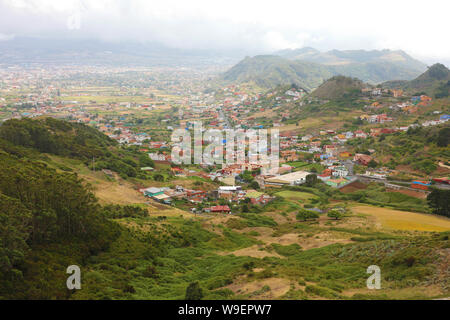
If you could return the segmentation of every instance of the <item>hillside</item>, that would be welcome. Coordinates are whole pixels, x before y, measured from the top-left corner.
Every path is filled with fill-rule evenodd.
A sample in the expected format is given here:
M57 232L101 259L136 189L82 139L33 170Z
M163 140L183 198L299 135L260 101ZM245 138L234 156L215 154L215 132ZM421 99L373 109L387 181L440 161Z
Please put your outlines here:
M51 168L44 160L45 156L37 151L0 139L0 299L67 299L71 294L65 287L65 269L72 264L80 265L85 259L106 249L118 235L118 226L112 223L104 216L95 196L76 174ZM34 133L38 140L44 131Z
M446 297L450 291L444 267L448 261L440 256L448 246L449 220L425 214L393 210L392 206L400 204L426 210L426 201L387 191L383 186L372 184L366 189L344 194L321 183L309 187L301 186L265 191L276 198L266 206L247 205L235 206L233 214L194 214L162 204L145 201L126 206L118 205L115 199L103 207L98 202L96 196L80 177L70 170L75 158L82 160L77 148L96 139L99 151L109 150L112 156L121 158L125 152L94 129L53 119L15 120L0 126L0 133L9 132L9 141L0 139L0 299L186 299L187 287L197 282L203 299L408 299ZM367 264L376 263L384 272L383 293L373 292L366 288ZM66 267L73 264L80 266L82 273L82 290L66 290ZM42 152L39 141L55 141L57 156L67 167L54 169L53 156ZM322 214L304 215L312 206L343 212L337 218ZM25 146L27 140L11 139L26 136L31 131L33 139ZM391 228L392 216L401 217ZM63 140L62 135L68 143L63 149L59 149ZM364 204L355 205L358 199L364 199ZM91 139L81 139L89 133ZM159 182L151 181L149 185L154 186ZM390 208L376 207L372 205L382 205Z
M426 69L425 65L401 51L366 51L362 50L350 51L341 51L335 50L322 53L310 47L297 50L286 50L278 52L278 55L270 55L247 57L223 74L219 79L228 82L235 82L239 83L252 82L261 87L270 88L282 84L298 84L308 89L314 89L325 80L335 75L341 75L358 78L368 83L378 83L390 80L409 80L413 79Z
M326 67L321 65L307 62L296 62L287 60L277 56L263 55L251 58L247 57L223 74L220 79L229 82L248 83L253 83L260 87L267 88L282 84L296 84L308 90L310 90L317 86L325 80L333 75Z
M392 81L384 83L383 86L389 88L397 88L401 89L408 90L413 94L423 92L427 94L436 98L441 98L449 96L450 84L450 70L442 64L437 63L428 68L429 69L416 78L410 81L404 82L398 82Z
M0 126L0 143L5 147L12 148L11 145L25 147L27 154L39 152L51 154L80 160L92 168L92 161L95 160L95 169L99 170L104 169L110 169L120 174L123 178L130 177L135 177L139 175L139 167L149 166L153 166L153 162L147 157L141 155L130 150L124 150L119 147L117 142L95 129L79 123L71 123L51 118L37 120L25 119L18 120L14 119L7 121Z
M326 81L322 84L316 89L312 92L312 96L322 99L328 100L335 99L339 99L352 96L360 94L362 88L366 87L363 82L358 79L342 76L334 76Z

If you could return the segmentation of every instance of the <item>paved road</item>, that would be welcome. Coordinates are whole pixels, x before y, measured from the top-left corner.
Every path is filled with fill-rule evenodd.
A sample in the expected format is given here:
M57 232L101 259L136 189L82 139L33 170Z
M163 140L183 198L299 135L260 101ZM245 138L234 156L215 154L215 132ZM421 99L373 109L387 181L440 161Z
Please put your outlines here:
M390 180L375 178L370 177L362 175L355 175L362 180L367 179L365 180L370 180L376 182L383 183L387 186L390 185L394 185L402 188L421 192L421 190L420 189L416 189L401 185L402 186L395 185L395 183L397 183L404 184L409 182L394 180ZM450 185L440 184L436 184L432 186L443 190L450 190Z
M229 120L227 116L224 113L222 108L220 108L219 115L219 117L225 121L228 129L231 129L231 125Z

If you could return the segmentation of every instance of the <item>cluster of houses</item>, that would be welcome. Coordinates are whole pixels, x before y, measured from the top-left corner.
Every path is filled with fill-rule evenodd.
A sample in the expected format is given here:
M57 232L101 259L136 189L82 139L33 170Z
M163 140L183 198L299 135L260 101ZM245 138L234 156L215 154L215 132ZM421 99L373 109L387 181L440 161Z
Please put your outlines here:
M184 199L193 204L200 204L206 202L216 202L220 199L224 200L228 203L234 203L238 204L247 200L248 198L248 202L254 205L265 205L275 198L264 193L252 189L248 190L244 190L239 186L221 186L216 190L211 191L187 189L181 186L176 186L175 188L163 187L154 187L144 188L139 190L143 195L161 203L169 205L173 203L173 200L180 200ZM208 206L202 210L206 212L231 212L229 205L217 205L215 206Z
M156 201L166 204L171 204L174 199L186 199L192 203L202 203L206 199L213 196L212 193L202 190L195 190L183 188L182 186L176 186L175 188L163 187L151 187L138 190L145 196L151 198Z
M361 115L359 119L364 120L370 123L378 123L382 124L386 122L392 122L393 120L393 118L387 116L387 114L379 114L371 115L363 114L365 115Z

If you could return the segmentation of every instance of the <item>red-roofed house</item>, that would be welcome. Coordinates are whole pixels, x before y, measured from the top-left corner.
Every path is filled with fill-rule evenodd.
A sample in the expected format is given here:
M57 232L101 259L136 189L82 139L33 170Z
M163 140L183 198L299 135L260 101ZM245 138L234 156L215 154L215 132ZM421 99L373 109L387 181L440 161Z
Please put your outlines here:
M210 208L211 213L212 212L219 213L229 213L231 210L228 205L220 206L221 205L217 206L214 206Z
M362 165L368 165L368 164L372 159L372 157L368 155L364 154L355 154L353 161L354 161Z

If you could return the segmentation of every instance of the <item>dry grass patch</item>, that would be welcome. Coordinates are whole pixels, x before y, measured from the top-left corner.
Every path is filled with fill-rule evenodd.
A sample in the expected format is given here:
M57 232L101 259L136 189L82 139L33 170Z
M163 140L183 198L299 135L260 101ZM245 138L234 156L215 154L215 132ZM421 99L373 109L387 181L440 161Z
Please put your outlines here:
M352 211L356 213L367 214L375 217L377 221L384 227L391 229L411 231L409 230L422 231L441 232L450 230L450 219L434 215L411 212L368 206L352 206Z
M291 281L287 279L273 277L265 279L251 282L240 282L234 283L225 287L231 290L237 294L246 295L250 294L251 295L250 299L275 299L279 298L287 293L290 289L291 285ZM266 285L271 289L267 291L262 290Z
M283 258L285 257L283 257L274 252L269 252L264 249L263 245L253 245L253 246L233 251L229 252L221 252L217 254L222 255L232 255L230 254L237 256L246 256L256 258L272 257Z
M341 294L346 297L350 298L356 294L360 294L370 296L381 296L386 295L389 299L394 300L398 299L402 300L409 299L420 299L432 297L440 297L443 293L441 289L438 285L422 286L410 287L406 288L396 289L383 288L383 282L382 284L382 288L378 290L371 290L367 288L354 289L344 290Z

